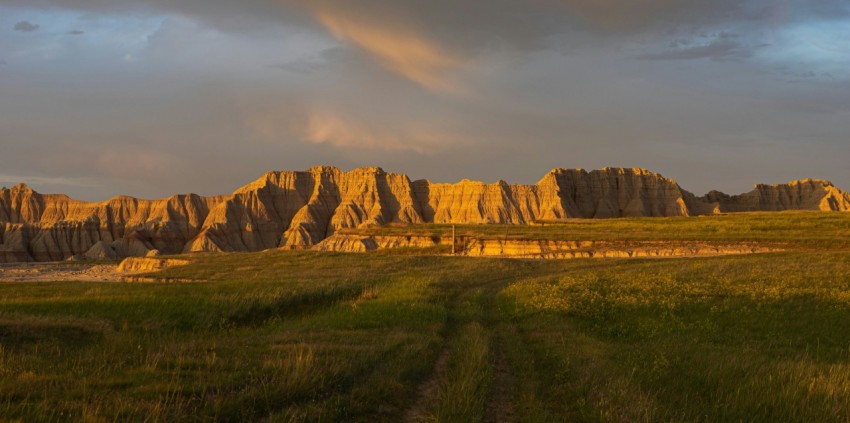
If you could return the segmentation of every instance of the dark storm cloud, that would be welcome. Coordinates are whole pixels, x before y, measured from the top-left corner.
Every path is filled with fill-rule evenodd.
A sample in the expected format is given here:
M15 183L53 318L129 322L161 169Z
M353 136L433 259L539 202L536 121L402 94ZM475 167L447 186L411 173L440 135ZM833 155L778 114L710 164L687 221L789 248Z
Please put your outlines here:
M28 21L19 21L14 25L13 30L20 32L32 32L37 31L40 27L39 25L31 23Z

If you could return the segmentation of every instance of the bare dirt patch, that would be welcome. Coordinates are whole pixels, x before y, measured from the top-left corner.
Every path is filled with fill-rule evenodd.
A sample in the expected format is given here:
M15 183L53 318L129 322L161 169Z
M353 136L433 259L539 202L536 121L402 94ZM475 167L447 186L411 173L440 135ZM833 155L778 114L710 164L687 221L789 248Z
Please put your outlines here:
M36 282L59 281L85 281L108 282L119 282L127 273L117 272L117 264L89 264L39 263L0 264L0 282Z
M497 423L510 422L514 420L514 396L515 380L511 370L511 365L507 358L501 351L496 351L494 358L494 380L491 393L486 405L484 423Z
M142 259L137 259L133 264L141 260L149 260L157 266L150 265L146 266L138 265L115 264L67 262L39 263L24 263L0 264L0 282L58 282L70 281L91 282L156 282L160 280L154 278L138 276L138 275L154 272L175 265L188 264L186 260ZM181 280L163 280L163 282L185 282Z

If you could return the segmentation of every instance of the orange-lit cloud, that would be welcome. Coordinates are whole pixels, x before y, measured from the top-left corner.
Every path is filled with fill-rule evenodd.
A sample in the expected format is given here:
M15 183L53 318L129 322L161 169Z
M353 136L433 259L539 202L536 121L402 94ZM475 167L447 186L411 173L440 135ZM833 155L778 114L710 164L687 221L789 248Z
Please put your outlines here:
M414 31L398 26L389 26L367 21L330 7L326 7L315 10L316 19L332 34L338 39L354 43L377 59L384 67L432 91L454 94L463 94L463 88L452 79L452 73L464 67L464 61L448 52L442 47Z
M245 104L240 107L241 122L258 139L275 144L292 140L320 145L367 150L375 152L413 152L421 154L432 154L463 142L457 135L451 135L426 119L411 121L402 121L386 116L372 116L360 113L356 110L347 111L344 106L311 105L283 103L275 103L269 99L264 105Z
M105 174L117 177L128 175L171 174L173 170L180 167L179 160L166 152L151 151L142 146L123 147L106 149L97 153L92 160L92 164Z
M333 113L325 112L314 112L308 117L304 130L303 136L305 140L314 143L328 143L332 145L343 147L353 147L394 151L408 150L423 154L433 153L444 148L451 143L449 139L438 132L424 127L408 128L397 130L390 128L378 129L358 120L350 120Z

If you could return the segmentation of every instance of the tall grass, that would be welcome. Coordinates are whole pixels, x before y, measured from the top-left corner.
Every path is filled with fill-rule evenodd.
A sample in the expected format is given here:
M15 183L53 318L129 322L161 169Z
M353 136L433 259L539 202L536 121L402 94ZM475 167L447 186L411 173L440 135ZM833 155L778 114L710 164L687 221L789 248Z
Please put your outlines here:
M430 367L426 358L435 355L446 316L445 306L432 299L431 286L454 269L429 258L377 258L364 260L356 257L305 253L275 252L249 255L213 255L194 258L195 264L160 276L171 278L188 274L208 282L179 285L78 283L4 284L0 293L0 344L3 352L0 370L0 417L28 421L82 420L86 419L167 421L196 420L244 421L263 418L338 419L366 414L395 415L403 409L417 382Z
M501 293L510 319L516 321L531 355L539 358L539 378L545 382L537 393L545 404L556 404L553 414L582 419L614 421L845 421L850 415L850 326L843 323L850 320L850 256L846 253L798 253L729 258L690 259L685 267L674 261L618 261L604 267L567 270L561 274L517 282Z
M565 261L513 260L430 256L414 250L360 255L273 251L263 253L190 255L191 265L169 269L155 278L199 281L187 284L13 283L0 285L0 421L400 421L414 410L427 421L849 421L850 412L850 214L782 213L674 219L621 219L552 224L541 227L462 226L459 232L479 236L560 239L681 240L714 241L745 240L786 245L785 252L742 256L677 259L581 259ZM445 225L369 229L385 233L444 233Z

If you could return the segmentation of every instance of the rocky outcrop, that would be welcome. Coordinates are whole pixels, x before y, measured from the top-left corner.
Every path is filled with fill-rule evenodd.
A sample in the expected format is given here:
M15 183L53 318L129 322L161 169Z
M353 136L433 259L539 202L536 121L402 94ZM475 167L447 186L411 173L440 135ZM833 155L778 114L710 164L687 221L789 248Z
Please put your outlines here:
M418 223L423 221L418 201L413 192L412 184L406 176L387 173L378 168L364 168L345 173L334 167L315 167L306 172L269 172L256 181L238 190L230 197L211 210L198 236L186 245L183 252L208 251L254 251L276 247L305 248L316 244L340 228L344 228L392 223Z
M712 191L700 199L704 203L716 204L719 210L723 212L781 211L790 210L850 211L850 195L834 186L830 181L811 179L797 180L786 184L772 185L758 184L753 191L740 195L732 196L716 191Z
M124 259L118 266L117 272L132 273L154 272L162 270L170 267L186 265L190 263L188 260L153 258L143 258L132 257Z
M123 196L99 203L76 201L64 195L40 194L23 185L0 189L0 262L63 260L73 256L104 259L206 251L255 251L273 248L308 249L342 229L378 225L420 223L479 223L524 224L541 220L654 216L682 216L743 211L775 211L792 209L850 211L850 196L826 181L804 180L782 185L758 185L754 191L733 197L714 191L700 198L680 188L675 181L642 169L608 168L593 171L554 169L534 185L514 185L501 181L490 184L465 180L455 184L436 184L425 180L411 181L406 175L388 173L379 168L363 168L345 172L333 167L319 166L306 171L269 172L230 195L214 197L179 195L159 200L142 200Z
M153 250L169 253L180 253L186 244L198 235L210 208L223 201L224 197L203 197L192 194L174 196L160 200L144 200L122 196L98 204L73 200L64 195L42 195L22 184L9 189L0 189L0 261L54 261L63 260L71 256L85 254L94 248L93 254L100 255L99 248L105 251L104 255L109 255L111 249L118 257L144 256ZM103 242L108 246L97 246Z
M681 189L675 181L642 169L616 169L606 168L599 171L586 172L582 170L555 169L547 177L552 178L557 185L566 213L566 217L599 218L634 217L686 216L690 213L684 199L686 192Z
M84 254L85 258L95 260L115 260L120 257L118 253L115 248L111 245L103 241L98 241Z
M469 242L458 250L461 255L483 257L489 256L523 258L567 259L574 258L630 258L653 257L690 257L747 254L778 251L776 248L753 244L712 244L682 241L672 242L629 242L571 241L539 240L522 240L476 239Z
M631 241L627 242L607 241L534 240L520 239L490 239L484 238L472 239L464 237L456 240L456 253L461 256L483 257L537 258L544 259L672 257L687 257L744 254L778 251L778 248L751 243L730 244L683 241ZM313 248L320 251L351 252L364 252L388 249L405 248L427 248L441 246L451 246L451 237L437 237L400 235L396 236L388 235L374 236L350 234L334 234L321 242Z
M312 247L313 250L322 251L351 252L363 252L387 249L410 248L424 248L433 247L441 245L450 245L451 239L447 239L437 236L366 236L347 234L334 234Z

